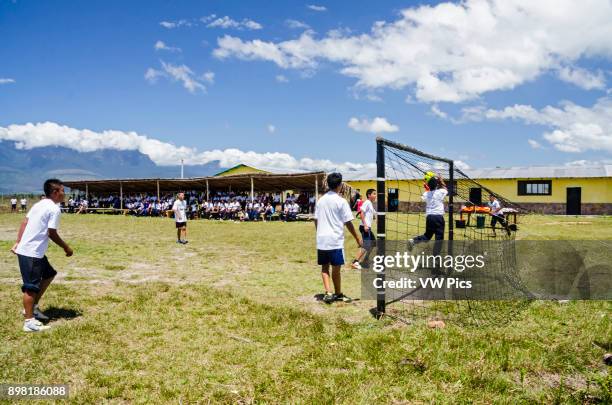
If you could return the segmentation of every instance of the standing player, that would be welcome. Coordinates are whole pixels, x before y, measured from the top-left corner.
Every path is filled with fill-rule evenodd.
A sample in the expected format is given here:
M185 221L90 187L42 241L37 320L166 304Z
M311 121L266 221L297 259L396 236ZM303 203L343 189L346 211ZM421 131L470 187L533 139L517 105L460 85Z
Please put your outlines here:
M504 216L501 205L497 198L492 194L489 197L489 201L488 205L490 209L491 220L492 236L496 238L496 232L495 228L498 221L506 231L509 236L511 233Z
M172 210L174 213L175 221L177 232L177 243L186 244L188 243L187 239L187 232L186 228L187 224L187 219L186 212L187 204L184 198L184 192L179 192L177 198L173 205ZM181 239L181 235L183 235L183 239Z
M435 234L435 240L440 241L444 239L445 222L444 215L445 211L444 204L444 200L448 193L446 185L441 176L437 176L430 172L426 173L426 182L425 187L427 191L423 193L422 198L426 206L426 228L424 234L409 240L409 248L411 249L416 242L429 241ZM442 246L438 243L434 247L434 254L437 255Z
M322 266L321 272L325 294L322 301L329 304L335 301L351 302L352 300L343 294L341 288L341 267L344 263L344 230L345 226L354 237L359 247L362 247L362 242L356 232L352 223L353 215L350 207L347 201L339 195L342 185L342 175L338 173L330 173L327 177L329 191L316 202L315 216L316 238L317 246L318 264ZM332 279L335 293L331 294L330 281L330 265L332 269Z
M376 212L373 205L376 200L377 195L375 189L368 189L366 192L366 200L360 206L358 210L358 214L361 220L361 224L359 227L363 242L363 248L358 249L357 257L352 261L351 268L359 270L362 268L360 262L368 256L373 246L375 239L372 229L373 220Z
M27 210L27 200L24 195L24 197L22 197L20 201L21 205L21 211L24 212Z
M17 212L17 198L15 196L10 200L11 206L11 212Z
M43 324L39 321L50 319L38 308L39 301L57 273L50 264L45 254L48 248L49 239L62 248L68 257L72 256L73 250L62 239L57 232L61 213L58 204L64 200L64 187L59 179L50 179L44 182L44 190L46 198L41 200L34 205L23 221L19 230L16 242L10 251L17 255L23 282L22 290L25 322L24 320L23 331L28 332L37 332L50 328Z

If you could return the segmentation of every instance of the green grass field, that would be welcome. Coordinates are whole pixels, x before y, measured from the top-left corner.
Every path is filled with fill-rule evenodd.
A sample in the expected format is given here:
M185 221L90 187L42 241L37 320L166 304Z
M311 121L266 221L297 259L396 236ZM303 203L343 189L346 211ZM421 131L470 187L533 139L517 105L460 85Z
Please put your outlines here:
M22 332L20 278L16 258L10 252L22 215L0 214L0 383L69 383L71 402L202 403L442 403L612 403L612 377L601 359L604 352L594 341L612 344L612 302L536 302L508 323L477 328L449 324L443 329L429 329L424 322L408 325L388 319L376 320L368 312L376 303L365 301L327 306L313 298L322 291L315 255L313 223L244 223L197 221L189 222L189 246L176 245L173 220L99 215L63 215L60 234L75 248L75 256L67 259L55 245L47 253L59 275L40 305L54 318L51 330L36 335ZM612 239L612 218L533 216L522 219L520 239ZM361 289L358 272L343 271L345 294L358 297ZM347 253L352 256L355 244L347 237Z

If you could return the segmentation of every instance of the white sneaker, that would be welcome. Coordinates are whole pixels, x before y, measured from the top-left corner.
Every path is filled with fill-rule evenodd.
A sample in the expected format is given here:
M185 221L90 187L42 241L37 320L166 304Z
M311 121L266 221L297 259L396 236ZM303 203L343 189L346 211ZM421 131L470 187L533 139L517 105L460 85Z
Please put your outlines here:
M23 331L26 332L38 332L50 329L50 326L45 325L43 324L39 321L34 318L30 318L32 319L26 319L24 322Z
M362 267L359 262L354 262L351 264L351 268L357 270L362 270Z
M41 321L48 321L50 318L43 313L39 308L38 305L35 305L33 311L34 318ZM26 310L22 309L22 315L26 316L25 315L25 311Z

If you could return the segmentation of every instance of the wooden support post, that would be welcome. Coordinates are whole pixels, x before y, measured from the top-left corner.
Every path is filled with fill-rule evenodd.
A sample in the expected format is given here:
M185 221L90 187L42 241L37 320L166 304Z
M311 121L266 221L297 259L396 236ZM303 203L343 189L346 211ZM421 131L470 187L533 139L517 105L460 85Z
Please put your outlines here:
M160 189L159 180L157 180L157 201L159 204L160 200Z
M207 178L206 181L206 200L209 201L210 201L209 190L209 182Z
M253 177L250 178L251 192L251 203L253 203L254 199L254 182Z
M319 197L319 195L318 180L318 176L319 175L315 176L315 195L317 201Z
M86 182L85 184L86 188L85 199L89 201L88 188L88 183Z

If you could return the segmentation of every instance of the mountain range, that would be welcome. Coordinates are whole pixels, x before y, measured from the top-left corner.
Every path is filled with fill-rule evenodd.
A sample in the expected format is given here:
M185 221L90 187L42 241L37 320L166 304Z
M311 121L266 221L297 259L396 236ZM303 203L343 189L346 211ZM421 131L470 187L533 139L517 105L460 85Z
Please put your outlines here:
M7 194L24 192L31 193L37 193L42 191L42 185L45 179L54 177L63 180L92 179L135 178L179 178L181 173L180 166L158 166L146 155L137 151L101 150L93 152L79 152L65 147L47 147L28 149L17 149L14 142L6 141L0 141L0 194ZM204 165L184 166L184 177L191 177L210 176L222 170L217 162L212 162Z

